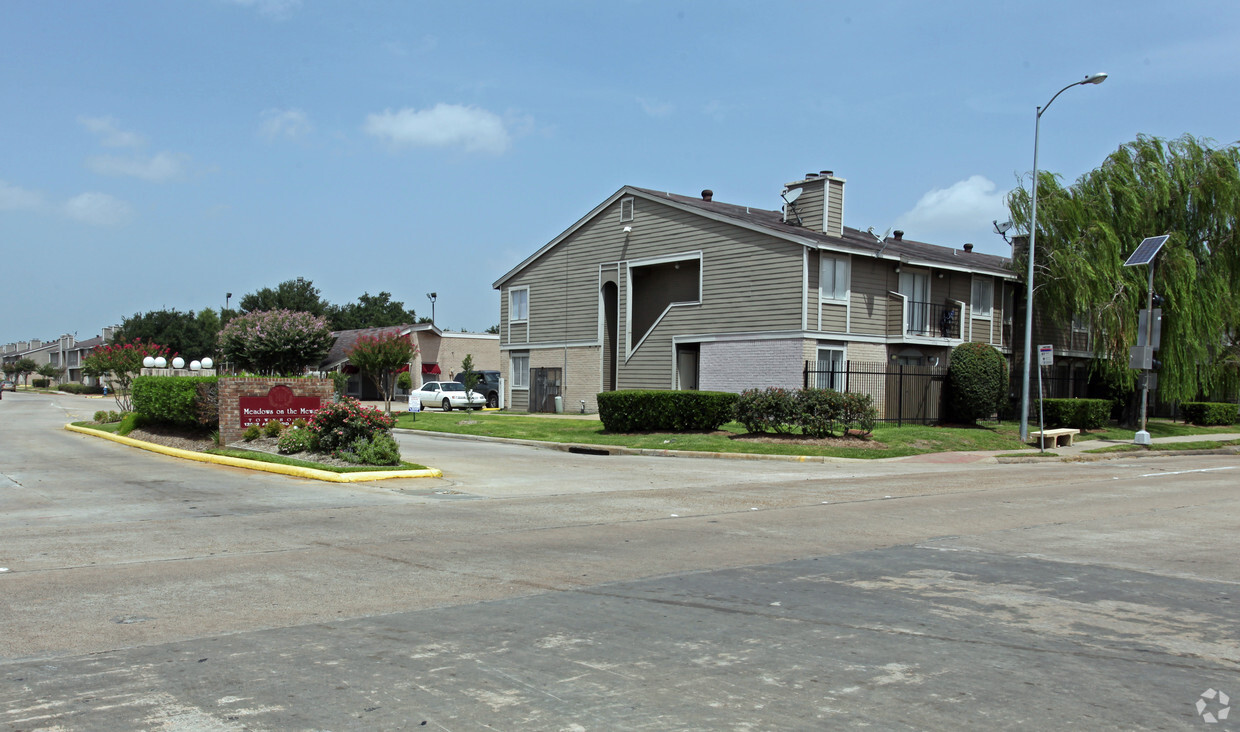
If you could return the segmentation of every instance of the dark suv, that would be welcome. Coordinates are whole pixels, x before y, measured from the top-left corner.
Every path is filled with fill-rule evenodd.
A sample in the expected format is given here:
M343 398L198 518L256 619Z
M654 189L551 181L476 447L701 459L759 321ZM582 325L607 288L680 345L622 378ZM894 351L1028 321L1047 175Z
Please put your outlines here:
M498 408L500 371L496 370L476 370L472 372L477 378L477 382L471 390L486 397L486 406L490 408ZM465 384L465 373L459 373L453 378L457 382Z

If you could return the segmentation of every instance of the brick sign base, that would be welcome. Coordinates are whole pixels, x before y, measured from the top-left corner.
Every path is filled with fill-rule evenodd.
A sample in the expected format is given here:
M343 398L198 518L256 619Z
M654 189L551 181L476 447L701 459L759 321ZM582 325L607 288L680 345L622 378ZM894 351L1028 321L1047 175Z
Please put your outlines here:
M220 378L219 386L220 437L226 444L240 440L247 427L254 425L262 426L272 419L287 425L299 418L307 420L320 406L331 403L334 397L334 383L329 379L307 378L292 379L277 377L244 377L240 378Z

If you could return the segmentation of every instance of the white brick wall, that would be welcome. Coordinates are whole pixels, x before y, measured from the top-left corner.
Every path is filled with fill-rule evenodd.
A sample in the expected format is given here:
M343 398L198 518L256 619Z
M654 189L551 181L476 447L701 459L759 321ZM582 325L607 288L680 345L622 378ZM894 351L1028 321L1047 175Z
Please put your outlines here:
M792 389L799 388L803 385L804 351L802 339L705 342L700 346L700 389L710 391L740 392L750 388L780 387Z

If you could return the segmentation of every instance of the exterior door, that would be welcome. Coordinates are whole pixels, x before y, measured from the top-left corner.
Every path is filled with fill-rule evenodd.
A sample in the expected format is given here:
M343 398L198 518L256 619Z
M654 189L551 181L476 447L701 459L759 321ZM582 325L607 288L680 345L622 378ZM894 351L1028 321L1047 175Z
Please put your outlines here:
M530 386L530 403L528 408L530 412L554 413L555 409L555 397L561 395L562 368L533 368L532 373L532 378Z
M677 360L677 387L682 390L698 390L698 377L700 346L696 344L678 345L676 350Z
M928 273L913 271L901 271L899 285L899 292L906 297L906 332L918 334L928 334L930 323L930 295L929 291L930 281Z

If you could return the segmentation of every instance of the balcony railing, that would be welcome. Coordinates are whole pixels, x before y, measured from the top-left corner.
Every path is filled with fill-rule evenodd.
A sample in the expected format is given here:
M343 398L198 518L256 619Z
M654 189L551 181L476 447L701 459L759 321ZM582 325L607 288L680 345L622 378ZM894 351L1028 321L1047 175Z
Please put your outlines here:
M915 336L960 339L963 313L961 306L954 304L949 305L914 301L905 301L905 334Z

